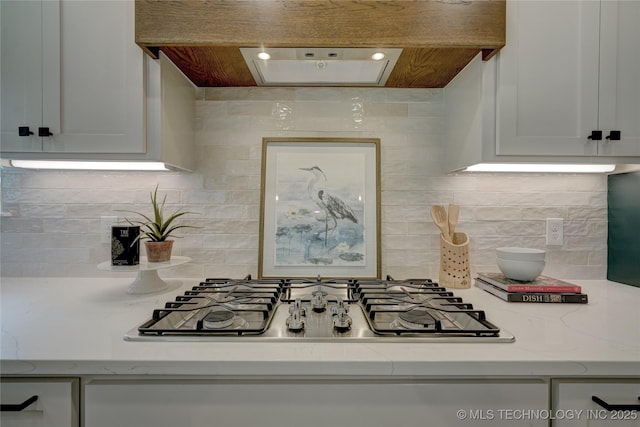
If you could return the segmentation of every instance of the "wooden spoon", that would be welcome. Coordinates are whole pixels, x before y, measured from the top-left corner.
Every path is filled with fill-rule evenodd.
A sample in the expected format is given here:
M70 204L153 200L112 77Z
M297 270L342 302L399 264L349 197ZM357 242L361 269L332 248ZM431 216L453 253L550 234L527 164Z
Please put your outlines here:
M448 222L447 217L447 212L444 206L438 205L433 205L431 208L431 216L435 224L439 229L446 241L450 239Z
M456 226L458 222L459 213L460 209L460 206L456 204L449 204L448 211L448 220L449 236L449 240L454 244L454 235Z

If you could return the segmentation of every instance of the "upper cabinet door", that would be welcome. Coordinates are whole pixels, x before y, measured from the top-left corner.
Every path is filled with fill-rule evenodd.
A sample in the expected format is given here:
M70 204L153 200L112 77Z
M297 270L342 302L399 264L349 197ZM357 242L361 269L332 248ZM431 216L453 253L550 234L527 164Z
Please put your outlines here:
M0 2L2 9L2 152L111 153L145 153L146 145L144 138L144 80L143 53L134 41L134 1L95 1L4 1ZM20 126L28 126L35 136L18 136ZM39 139L37 130L41 127L47 127L51 135Z
M55 49L46 60L52 61L47 65L54 69L59 68L59 46L56 42L58 31L58 2L20 1L2 1L0 4L1 25L1 70L0 77L1 121L0 146L3 151L38 152L43 150L43 138L38 136L38 128L42 122L43 89L42 84L44 59L42 53L46 49ZM20 136L19 127L28 127L24 135Z
M551 2L529 1L507 1L507 45L499 52L498 74L496 155L596 155L598 145L586 138L591 130L598 130L598 87L599 13L600 1L560 1Z
M600 145L599 154L614 156L640 156L640 1L636 0L627 1L602 1L601 6L600 83L600 105L599 111L600 127L603 131L603 141ZM621 132L621 139L612 141L605 139L613 129Z
M562 0L550 2L524 0L507 2L507 45L499 53L496 154L501 155L587 156L640 156L640 86L638 78L640 74L640 25L640 1L587 0L581 1ZM601 139L589 138L592 131L601 131Z
M44 150L71 153L143 153L145 149L143 130L144 93L143 88L143 53L134 41L134 1L85 1L65 0L60 3L61 37L61 71L56 75L55 71L45 73L45 88L59 88L59 103L50 102L46 96L43 111L43 122L52 129L53 136L45 141Z

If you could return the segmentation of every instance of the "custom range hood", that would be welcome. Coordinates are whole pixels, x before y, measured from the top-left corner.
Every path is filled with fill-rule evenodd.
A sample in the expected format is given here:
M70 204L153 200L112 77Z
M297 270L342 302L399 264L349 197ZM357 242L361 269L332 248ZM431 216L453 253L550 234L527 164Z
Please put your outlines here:
M136 43L154 58L161 51L198 87L233 86L351 86L426 88L443 87L480 52L488 59L505 45L505 0L409 0L387 1L359 0L274 0L212 1L190 0L177 1L136 0ZM269 53L270 59L257 58L258 53ZM385 56L381 59L372 55L377 53Z

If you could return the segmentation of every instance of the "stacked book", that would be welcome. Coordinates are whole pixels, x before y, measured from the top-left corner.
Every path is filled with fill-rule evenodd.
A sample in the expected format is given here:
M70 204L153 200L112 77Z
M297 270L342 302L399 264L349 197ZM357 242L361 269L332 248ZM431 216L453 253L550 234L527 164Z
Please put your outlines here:
M511 302L552 303L580 303L584 304L588 303L588 296L582 292L581 286L560 280L541 275L533 281L529 282L518 281L507 278L502 273L478 273L478 277L475 280L475 285L480 288L506 301Z

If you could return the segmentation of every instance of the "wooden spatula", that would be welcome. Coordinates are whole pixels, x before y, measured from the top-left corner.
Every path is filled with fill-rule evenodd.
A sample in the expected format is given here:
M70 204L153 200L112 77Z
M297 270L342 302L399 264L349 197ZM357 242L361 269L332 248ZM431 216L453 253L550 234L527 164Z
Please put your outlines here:
M449 241L454 243L454 235L456 226L458 222L459 213L460 209L460 206L456 204L449 204L447 217L448 219Z
M433 205L431 208L431 215L434 222L441 232L445 240L450 241L449 227L448 225L447 212L444 206L438 205Z

